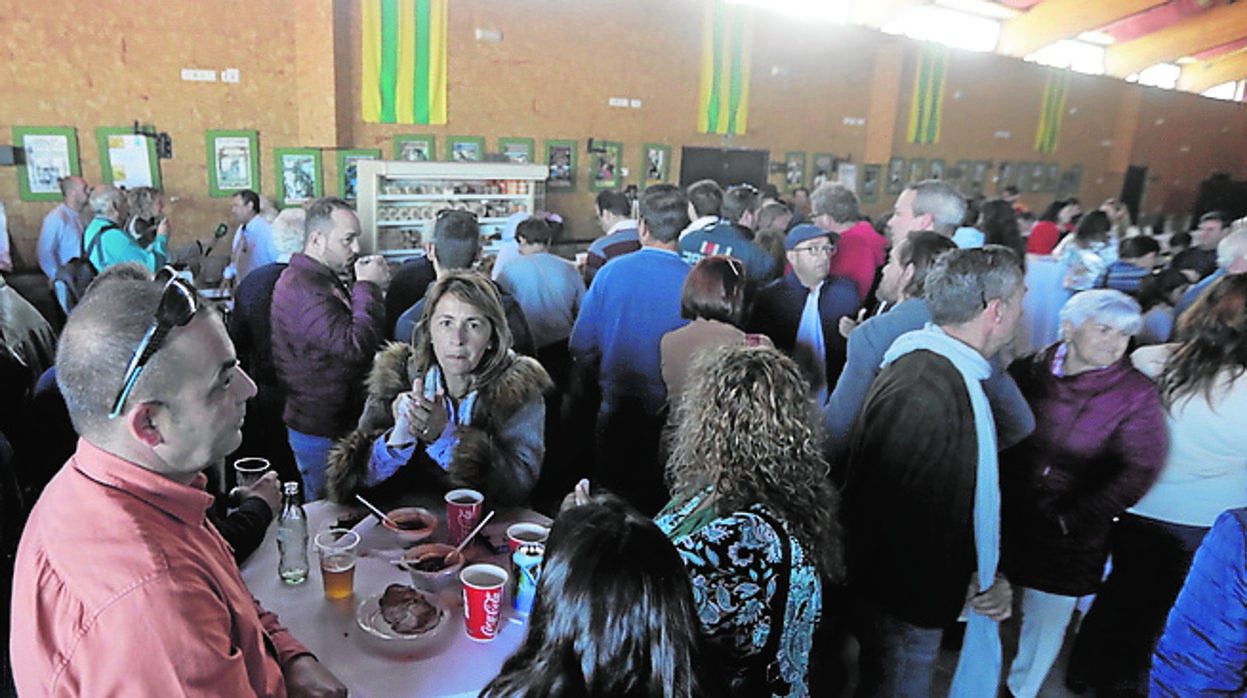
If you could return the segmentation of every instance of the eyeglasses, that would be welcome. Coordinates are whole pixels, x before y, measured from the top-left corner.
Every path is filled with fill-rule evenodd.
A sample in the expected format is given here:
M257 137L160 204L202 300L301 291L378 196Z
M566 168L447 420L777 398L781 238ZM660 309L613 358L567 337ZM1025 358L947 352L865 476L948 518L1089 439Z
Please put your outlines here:
M168 275L164 288L151 325L134 351L123 378L122 385L112 405L109 418L119 417L144 367L161 347L171 329L187 325L199 309L199 298L193 286L169 267L165 267L157 276L158 280Z
M825 255L833 255L837 248L835 244L827 244L800 248L796 248L792 251L800 253L810 253L818 256Z
M469 217L475 223L478 219L477 214L471 211L460 209L441 209L436 214L436 219L439 220L454 215Z
M744 274L744 270L742 262L734 257L726 256L725 259L734 276L738 279L743 278Z

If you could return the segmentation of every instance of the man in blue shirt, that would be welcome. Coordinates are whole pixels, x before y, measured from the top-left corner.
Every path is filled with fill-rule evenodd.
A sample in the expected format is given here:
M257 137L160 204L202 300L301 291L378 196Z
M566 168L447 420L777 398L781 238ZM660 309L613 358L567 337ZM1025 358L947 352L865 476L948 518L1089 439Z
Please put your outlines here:
M231 261L223 273L223 279L234 284L241 282L252 270L276 262L279 254L274 243L270 223L259 214L260 202L258 194L251 190L243 190L234 195L231 207L231 213L239 224L232 246Z
M1143 280L1150 276L1155 265L1156 258L1161 250L1159 244L1152 236L1140 235L1123 239L1119 246L1119 258L1108 267L1102 286L1111 289L1132 295L1137 293Z
M38 259L41 270L51 280L55 279L57 271L65 262L81 255L84 226L82 216L87 204L89 188L85 179L77 176L69 176L61 179L59 183L64 200L44 218L38 245Z
M745 184L731 187L725 192L721 210L722 218L711 227L692 231L680 238L679 245L682 256L691 265L708 255L727 255L739 259L744 265L747 279L751 286L758 286L778 276L775 260L762 248L754 242L751 227L754 213L758 207L758 192L753 186Z
M580 376L595 376L602 396L596 426L598 452L593 473L594 484L609 488L649 515L655 512L667 499L657 455L657 444L666 404L666 389L661 377L660 342L663 335L686 324L680 313L682 286L691 267L677 254L677 235L687 224L687 200L678 187L664 184L647 187L640 202L641 217L638 233L642 249L613 260L600 270L585 296L570 338L570 349Z

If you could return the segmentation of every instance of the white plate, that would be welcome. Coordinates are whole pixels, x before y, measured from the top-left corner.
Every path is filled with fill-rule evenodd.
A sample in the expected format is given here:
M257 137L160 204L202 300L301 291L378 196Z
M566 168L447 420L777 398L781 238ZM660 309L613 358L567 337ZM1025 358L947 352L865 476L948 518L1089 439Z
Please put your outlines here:
M428 629L420 633L406 634L396 632L383 617L379 603L383 593L369 595L359 602L356 609L356 623L366 644L381 652L406 654L419 652L436 644L448 624L450 615L446 608L438 602L437 598L416 589L438 612L437 621Z

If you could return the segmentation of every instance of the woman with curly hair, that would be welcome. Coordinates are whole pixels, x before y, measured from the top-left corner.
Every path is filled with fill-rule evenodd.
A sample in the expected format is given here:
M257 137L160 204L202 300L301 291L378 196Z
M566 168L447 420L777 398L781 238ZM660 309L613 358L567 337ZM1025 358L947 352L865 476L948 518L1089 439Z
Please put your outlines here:
M724 657L735 696L805 696L809 694L810 650L821 614L823 584L843 577L841 542L837 516L838 496L828 480L828 467L821 452L815 407L807 397L808 387L795 363L772 348L731 346L705 353L696 361L680 407L667 472L674 496L655 521L675 544L691 579L699 616L712 644Z
M1228 275L1210 287L1179 320L1180 335L1188 338L1184 343L1149 346L1136 350L1131 359L1141 371L1156 378L1165 408L1170 449L1156 484L1115 525L1111 539L1112 569L1084 622L1072 652L1067 683L1073 685L1093 684L1101 695L1147 695L1151 654L1201 541L1223 511L1247 506L1247 431L1242 428L1247 411L1247 275Z
M504 664L500 673L480 694L485 698L704 698L721 695L715 680L713 665L700 650L703 642L689 583L676 550L654 523L612 495L598 495L584 503L564 509L552 524L527 634L519 649Z
M335 445L329 456L326 487L330 500L346 502L363 489L377 487L379 501L390 502L413 490L440 494L454 487L469 487L482 491L494 506L526 503L539 475L544 455L544 393L552 387L549 377L536 360L515 354L501 299L493 283L480 272L458 270L446 272L429 291L411 343L392 343L378 351L367 384L369 395L357 429Z

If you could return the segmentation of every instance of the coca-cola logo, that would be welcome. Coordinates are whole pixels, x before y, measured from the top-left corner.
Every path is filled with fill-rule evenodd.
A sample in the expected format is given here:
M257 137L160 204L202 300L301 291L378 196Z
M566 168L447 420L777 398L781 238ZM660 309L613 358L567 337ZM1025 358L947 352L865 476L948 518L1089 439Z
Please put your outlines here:
M500 590L495 591L485 592L483 601L484 615L484 620L481 630L482 634L488 637L492 637L497 634L500 617L502 595Z

